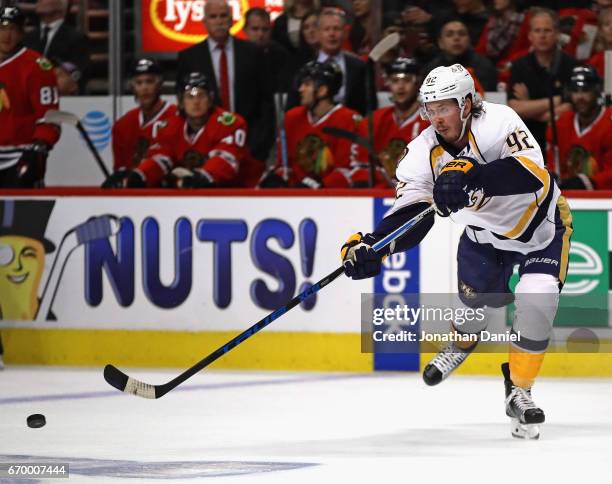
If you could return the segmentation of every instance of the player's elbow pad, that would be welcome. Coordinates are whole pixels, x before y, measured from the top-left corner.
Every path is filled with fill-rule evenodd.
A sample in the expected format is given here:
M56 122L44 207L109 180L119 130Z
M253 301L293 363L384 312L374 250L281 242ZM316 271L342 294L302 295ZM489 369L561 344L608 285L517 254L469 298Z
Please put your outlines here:
M380 240L407 222L425 209L431 205L425 202L420 202L402 208L382 219L370 235L374 242ZM404 252L417 245L422 241L434 224L434 217L427 217L421 221L412 229L395 241L394 253ZM384 254L388 254L388 247Z
M513 157L508 157L496 160L480 167L480 177L485 196L501 196L523 194L536 192L542 188L543 184L541 180L533 173L526 168Z

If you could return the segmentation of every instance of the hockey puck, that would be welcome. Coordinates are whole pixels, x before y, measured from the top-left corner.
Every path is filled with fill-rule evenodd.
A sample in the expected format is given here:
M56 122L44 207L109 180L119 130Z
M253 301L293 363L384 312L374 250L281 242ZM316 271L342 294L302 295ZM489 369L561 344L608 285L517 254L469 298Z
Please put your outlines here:
M46 420L44 415L40 414L33 414L27 417L27 423L28 427L33 428L40 428L42 427L46 424Z

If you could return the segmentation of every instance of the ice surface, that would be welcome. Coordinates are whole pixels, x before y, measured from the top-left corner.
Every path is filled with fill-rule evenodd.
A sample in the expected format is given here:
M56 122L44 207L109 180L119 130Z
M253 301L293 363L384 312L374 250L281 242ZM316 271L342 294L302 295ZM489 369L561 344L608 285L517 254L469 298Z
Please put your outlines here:
M159 400L146 400L118 392L104 382L101 368L93 370L10 367L0 373L0 462L70 462L72 482L147 482L175 478L177 482L262 483L434 483L565 483L612 482L612 380L540 379L534 390L534 400L545 410L547 419L539 441L522 441L511 438L508 418L504 414L503 379L453 376L435 388L426 387L416 374L351 374L203 372ZM131 370L130 375L150 383L166 382L180 372ZM33 413L44 413L48 424L42 429L28 429L25 418Z

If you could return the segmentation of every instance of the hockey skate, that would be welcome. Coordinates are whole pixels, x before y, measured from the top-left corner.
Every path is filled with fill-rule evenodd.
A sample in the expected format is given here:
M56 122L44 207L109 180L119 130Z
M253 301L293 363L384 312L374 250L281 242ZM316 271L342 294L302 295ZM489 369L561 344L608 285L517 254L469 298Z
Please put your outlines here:
M462 364L478 344L475 343L467 349L459 348L453 341L437 354L425 368L423 372L423 379L427 385L432 386L436 385L446 378L457 368Z
M537 407L532 399L530 389L524 389L514 385L510 377L509 363L502 363L502 372L505 379L506 413L511 419L511 430L513 437L525 439L538 439L540 434L539 424L545 423L545 416L543 410Z

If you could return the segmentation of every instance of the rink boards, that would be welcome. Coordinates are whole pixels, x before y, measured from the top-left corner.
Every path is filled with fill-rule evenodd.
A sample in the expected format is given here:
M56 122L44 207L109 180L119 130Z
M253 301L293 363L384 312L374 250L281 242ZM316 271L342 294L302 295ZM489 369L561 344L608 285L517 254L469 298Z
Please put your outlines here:
M39 236L55 244L57 250L47 253L39 268L23 259L30 273L42 272L37 288L26 283L0 290L1 314L19 314L14 319L1 322L7 363L99 366L111 362L118 365L142 367L188 367L339 266L339 248L350 233L370 231L392 204L392 192L331 192L323 196L305 196L302 191L258 192L221 191L204 197L166 191L140 192L126 196L120 192L63 189L30 195L1 197L5 206L20 214L26 200L36 200L51 209L48 220L40 221ZM373 280L351 281L343 277L216 362L216 368L364 371L377 370L417 370L430 355L408 354L397 355L361 353L360 340L360 293L439 293L456 291L456 243L462 229L440 218L419 248L387 260L382 274ZM577 294L600 294L609 299L610 210L612 202L605 199L571 199L576 229L566 290ZM608 353L590 354L548 354L543 372L549 375L612 376L612 360ZM122 220L119 235L78 246L66 260L61 259L60 241L71 228L101 214L112 214ZM32 300L41 298L54 262L66 264L49 314L34 316ZM499 364L507 355L474 354L462 370L466 373L499 373ZM594 328L601 339L612 338L609 317ZM48 297L56 288L49 288L43 296Z

